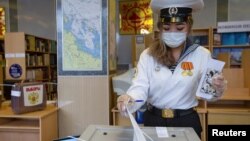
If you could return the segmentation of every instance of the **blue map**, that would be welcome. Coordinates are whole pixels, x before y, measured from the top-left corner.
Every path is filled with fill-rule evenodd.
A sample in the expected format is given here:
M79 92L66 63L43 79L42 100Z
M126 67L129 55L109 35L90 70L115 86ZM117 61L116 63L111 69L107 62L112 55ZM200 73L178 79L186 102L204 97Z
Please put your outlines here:
M63 16L63 52L62 56L63 60L63 70L77 70L81 71L96 70L102 70L102 55L101 36L101 9L100 0L65 0L62 6ZM100 12L100 13L96 12L90 12L94 10Z

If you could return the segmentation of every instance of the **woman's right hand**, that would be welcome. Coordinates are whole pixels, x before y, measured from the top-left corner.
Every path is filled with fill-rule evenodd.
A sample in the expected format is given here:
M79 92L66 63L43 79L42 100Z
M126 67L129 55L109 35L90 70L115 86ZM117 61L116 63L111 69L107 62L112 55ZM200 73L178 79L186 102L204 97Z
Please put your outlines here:
M117 107L119 111L122 116L128 117L128 114L126 108L126 104L127 106L129 102L134 100L133 99L131 96L130 96L126 94L122 95L117 98Z

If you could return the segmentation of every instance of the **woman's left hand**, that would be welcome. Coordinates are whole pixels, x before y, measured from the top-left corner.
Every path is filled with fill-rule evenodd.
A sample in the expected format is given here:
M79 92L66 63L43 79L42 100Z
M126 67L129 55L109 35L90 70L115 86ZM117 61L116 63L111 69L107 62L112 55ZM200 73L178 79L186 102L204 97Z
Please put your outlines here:
M215 97L220 97L224 94L223 93L227 87L227 82L224 78L222 74L217 74L213 76L212 79L212 85L216 91L216 93Z

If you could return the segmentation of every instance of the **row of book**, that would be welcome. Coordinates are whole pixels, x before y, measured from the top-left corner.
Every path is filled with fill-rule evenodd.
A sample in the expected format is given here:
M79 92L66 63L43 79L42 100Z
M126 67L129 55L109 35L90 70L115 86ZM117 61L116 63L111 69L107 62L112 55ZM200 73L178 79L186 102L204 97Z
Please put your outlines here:
M28 69L26 72L26 79L29 80L33 80L40 81L45 80L49 78L48 71L48 69L44 68L46 69Z
M57 80L57 68L55 67L56 68L51 68L50 73L51 78L49 79L53 80Z
M48 52L55 53L57 52L56 41L52 41L50 40L44 39L29 35L27 35L25 36L26 46L26 50L29 51L44 52Z
M36 66L46 66L50 65L50 59L48 54L38 54L40 55L36 54L28 54L27 52L26 57L26 65L27 67Z
M214 33L213 36L213 45L250 45L250 32L235 32L231 33ZM193 35L195 36L191 36L191 39L194 43L199 44L205 46L209 45L209 42L208 35Z
M234 32L232 33L214 33L213 38L213 42L214 40L213 44L216 45L249 45L250 43L250 33L248 32Z
M50 65L55 65L53 66L57 65L57 56L55 55L50 55Z
M57 53L57 46L56 41L50 41L50 52L53 53Z
M239 66L241 65L242 55L242 51L245 49L243 48L214 48L213 51L213 57L217 59L221 58L219 56L222 54L228 54L230 59L230 64L234 66Z
M54 83L47 83L46 85L47 99L48 100L57 100L57 85Z
M198 44L204 46L208 46L208 36L206 35L197 35L195 36L191 36L191 39L193 43Z

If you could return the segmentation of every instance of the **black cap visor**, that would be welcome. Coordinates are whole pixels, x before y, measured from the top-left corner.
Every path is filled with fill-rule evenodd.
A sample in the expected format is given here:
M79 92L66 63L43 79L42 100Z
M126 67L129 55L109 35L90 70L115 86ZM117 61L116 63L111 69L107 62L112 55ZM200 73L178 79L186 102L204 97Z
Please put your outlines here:
M190 8L176 7L172 7L170 8L166 8L161 10L160 13L161 22L163 23L172 22L187 22L191 17L192 19L192 9Z

